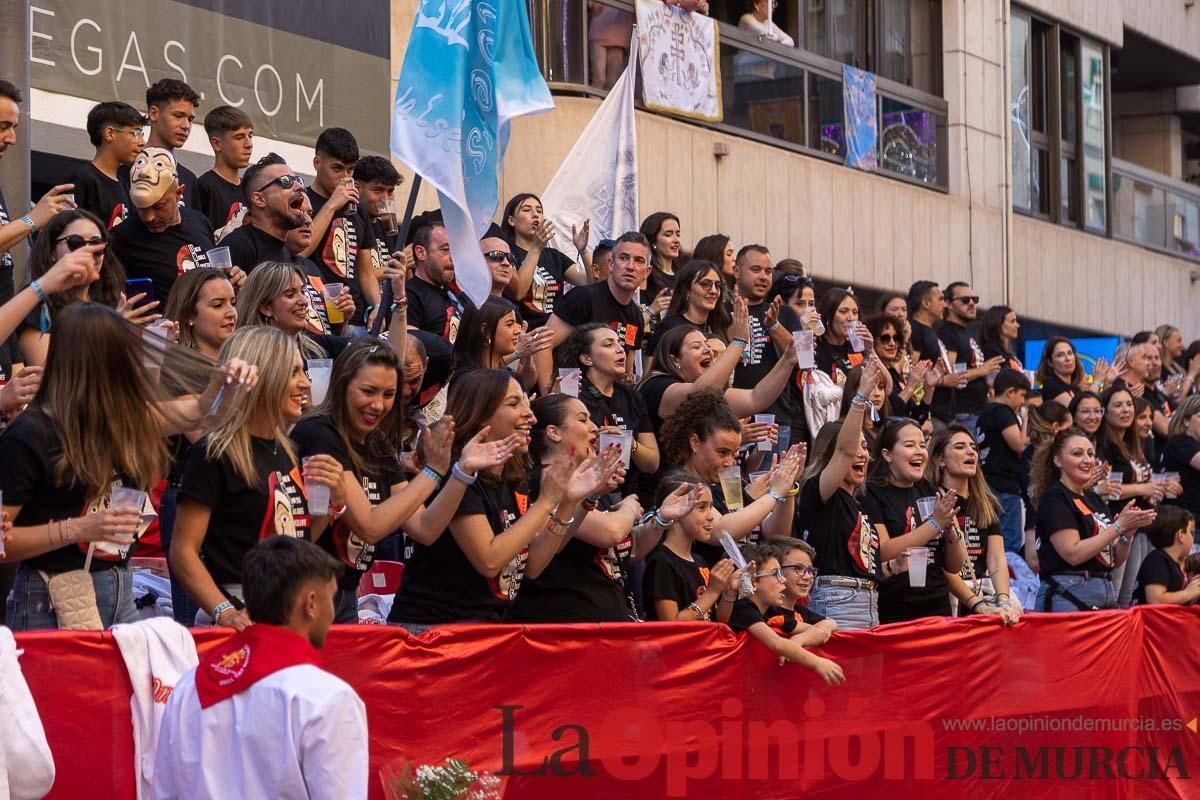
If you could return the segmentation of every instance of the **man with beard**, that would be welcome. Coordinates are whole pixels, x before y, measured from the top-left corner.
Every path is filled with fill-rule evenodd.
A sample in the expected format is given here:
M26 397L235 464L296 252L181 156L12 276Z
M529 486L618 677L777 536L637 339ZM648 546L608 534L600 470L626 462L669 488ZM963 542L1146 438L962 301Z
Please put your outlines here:
M164 303L178 277L192 268L209 266L206 253L214 244L207 220L200 212L179 205L184 190L178 183L175 160L164 148L148 147L139 154L131 170L130 200L136 212L112 231L112 246L130 278L148 278L154 283L155 299ZM244 272L238 270L229 276L236 289L245 279Z
M440 223L422 225L414 235L412 250L414 263L413 278L406 283L407 323L409 328L425 331L444 338L451 344L455 342L462 317L473 305L469 298L451 288L454 276L453 259L445 227Z
M303 182L278 154L270 153L246 170L241 181L249 207L249 225L242 226L222 239L222 245L229 247L233 265L249 273L259 264L265 261L291 262L291 255L284 241L289 230L311 223L311 216L304 211L306 199Z

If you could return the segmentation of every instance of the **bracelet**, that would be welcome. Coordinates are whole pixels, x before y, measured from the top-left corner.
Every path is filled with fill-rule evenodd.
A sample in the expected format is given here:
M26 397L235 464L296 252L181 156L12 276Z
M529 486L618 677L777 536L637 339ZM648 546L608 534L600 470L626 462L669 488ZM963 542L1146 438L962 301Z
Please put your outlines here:
M787 492L787 496L793 497L799 494L800 490L800 486L799 482L795 482L792 488Z
M564 538L566 533L566 527L561 528L556 525L552 514L551 517L547 522L545 528L548 531L552 534L560 538Z
M30 235L34 234L38 231L38 227L31 218L29 214L25 214L20 217L20 221L25 222L29 226L30 230Z
M653 521L656 525L664 530L669 527L671 523L661 516L661 510L656 508L653 512Z
M570 527L576 520L574 516L567 520L561 520L556 516L557 510L551 513L549 518L552 523L565 529Z
M689 604L688 608L692 610L696 615L699 621L707 621L707 615L702 610L697 603L693 602Z
M429 466L424 466L420 472L433 480L437 488L440 488L446 477Z
M34 291L40 302L44 303L47 302L47 297L40 283L40 280L35 279L30 284L30 288Z
M721 603L731 603L735 602L736 597L734 598L728 598L723 592L720 599Z
M234 608L233 604L230 600L225 600L213 607L211 614L212 620L216 623L218 620L220 615L226 611Z
M941 534L944 529L932 516L925 521L934 529L936 534Z
M451 471L452 476L468 486L474 485L478 478L478 475L469 475L464 471L461 468L458 462L455 462Z
M855 393L852 403L857 405L860 404L865 404L869 402L869 398L861 393L861 391Z
M1112 527L1117 531L1118 537L1123 539L1127 538L1122 527L1118 521L1114 521L1114 522Z
M66 521L66 536L68 543L75 543L76 539L75 535L71 531L71 519L69 516ZM60 527L61 529L61 522Z
M969 612L974 614L979 607L985 603L984 599L980 599L974 604L969 607Z
M738 346L744 351L749 349L749 343L746 339L738 338L731 338L728 346Z
M767 495L773 499L777 504L781 504L787 501L787 495L779 495L775 493L773 489L769 489Z
M347 507L344 503L337 506L331 506L329 510L329 517L331 521L335 520L345 513Z

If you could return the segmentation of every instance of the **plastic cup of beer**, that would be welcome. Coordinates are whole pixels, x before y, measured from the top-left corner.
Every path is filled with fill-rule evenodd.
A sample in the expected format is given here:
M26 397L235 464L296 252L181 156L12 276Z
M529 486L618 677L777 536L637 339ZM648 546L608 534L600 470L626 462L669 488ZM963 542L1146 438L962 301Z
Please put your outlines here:
M399 233L397 218L397 211L395 199L391 196L386 196L379 204L379 218L384 230L386 236L395 236Z
M305 486L307 494L307 502L310 515L315 516L323 516L328 514L331 495L331 488L324 485L306 481ZM313 457L309 456L301 460L305 468Z
M909 580L911 587L919 588L926 587L927 573L930 551L928 547L907 547Z
M793 340L797 356L797 368L802 370L815 368L815 336L812 330L793 331Z
M233 266L230 248L226 246L212 248L205 254L210 268L227 271L231 270Z
M923 523L932 518L936 502L936 497L932 496L918 498L916 503L920 520Z
M328 283L323 285L323 292L328 320L330 324L339 324L345 321L345 317L341 310L336 307L335 303L336 299L340 296L344 288L344 284L338 283Z
M719 475L720 485L729 511L736 511L743 508L742 484L740 467L736 465L720 470Z
M1116 487L1113 493L1109 495L1108 499L1116 501L1120 499L1120 492L1123 485L1123 473L1120 471L1110 471L1107 476L1107 482L1116 484Z
M774 425L775 421L775 414L756 414L754 417L754 423L761 424ZM773 449L769 436L761 441L757 442L756 446L758 451L769 452Z

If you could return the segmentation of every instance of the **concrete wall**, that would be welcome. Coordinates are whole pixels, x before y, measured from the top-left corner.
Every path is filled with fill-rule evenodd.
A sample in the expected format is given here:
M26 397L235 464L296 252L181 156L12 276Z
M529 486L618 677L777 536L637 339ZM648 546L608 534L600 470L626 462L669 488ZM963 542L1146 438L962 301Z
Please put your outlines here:
M1120 47L1123 41L1123 25L1129 22L1124 19L1130 7L1144 5L1160 6L1178 5L1182 10L1183 0L1020 0L1013 5L1019 5L1051 18L1116 47ZM960 0L946 0L952 3ZM966 0L971 4L975 0Z
M1187 0L1121 0L1123 24L1148 37L1177 50L1194 56L1200 48L1200 3L1188 4Z

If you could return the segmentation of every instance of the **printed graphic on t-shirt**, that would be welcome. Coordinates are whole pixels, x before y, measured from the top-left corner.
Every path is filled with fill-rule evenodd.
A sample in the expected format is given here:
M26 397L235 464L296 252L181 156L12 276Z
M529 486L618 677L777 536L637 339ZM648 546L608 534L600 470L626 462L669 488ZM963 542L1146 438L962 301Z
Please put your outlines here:
M205 268L209 266L207 255L201 248L196 245L187 242L178 249L176 256L177 275L180 276L185 272L189 271L198 267Z
M969 345L971 350L971 354L968 365L972 368L976 368L982 365L987 360L981 348L973 337L969 337Z
M865 513L860 512L855 526L848 539L848 550L860 570L868 575L876 573L876 561L879 545L878 533Z
M323 282L320 277L308 275L303 288L309 302L306 318L306 329L312 333L325 335L331 333L331 329L328 323L324 295Z
M107 222L107 229L111 230L125 221L128 216L128 208L122 203L118 202L113 208Z
M524 305L536 312L548 315L553 313L555 300L562 291L562 284L558 281L547 271L542 266L538 265L535 270L529 293L524 301Z
M306 504L298 467L287 473L272 471L268 479L268 504L260 530L259 539L261 540L274 535L305 539L309 521Z
M345 524L340 519L334 530L335 545L339 558L355 571L367 571L374 559L375 545L363 540ZM383 498L378 485L370 476L364 476L361 482L365 495L372 506L378 505Z
M1090 515L1093 523L1093 528L1090 534L1086 538L1098 535L1106 528L1111 527L1113 523L1105 513L1091 509L1080 499L1074 499L1075 507L1085 515ZM1115 541L1108 545L1097 554L1096 559L1103 567L1111 569L1115 566Z
M326 241L323 253L323 261L334 273L348 280L354 279L358 248L358 234L355 226L347 217L337 217L331 223L331 229Z
M498 576L488 579L489 586L494 596L502 600L511 601L515 599L518 593L528 559L529 552L527 547L521 550L501 571ZM517 518L513 512L503 508L500 512L500 519L491 521L498 524L501 532L510 528ZM519 494L517 496L518 506L527 501L527 497Z
M633 541L631 535L616 546L596 551L595 562L605 576L615 582L624 580L624 573L621 565L629 560L633 549Z

